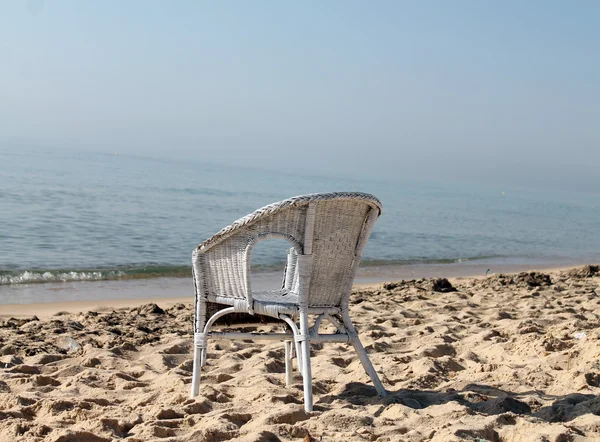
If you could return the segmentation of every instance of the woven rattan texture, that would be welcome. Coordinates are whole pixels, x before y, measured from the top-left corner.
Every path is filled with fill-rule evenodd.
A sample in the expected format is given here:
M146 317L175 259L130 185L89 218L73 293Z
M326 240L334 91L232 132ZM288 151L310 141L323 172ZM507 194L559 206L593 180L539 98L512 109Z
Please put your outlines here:
M348 299L362 250L374 222L381 212L381 203L370 194L342 192L306 195L292 198L266 206L236 221L196 247L193 263L198 283L197 296L206 300L234 306L236 311L246 311L275 316L279 313L292 314L290 299L278 298L275 294L267 303L262 294L254 299L250 282L250 265L252 248L259 241L274 236L287 239L292 247L288 261L285 288L297 295L300 281L298 255L311 253L311 260L307 261L303 271L310 276L304 284L308 307L339 307ZM309 203L314 217L314 225L311 221L311 234L306 231ZM312 238L310 243L305 243L305 236Z
M359 261L355 255L356 247L366 220L367 213L371 208L365 204L359 204L351 201L332 201L317 206L315 222L315 238L313 244L313 263L312 274L309 291L310 293L309 306L324 306L331 307L340 305L341 300L344 295L349 295Z
M259 209L246 216L239 219L221 230L209 239L198 245L197 250L208 249L240 228L246 225L253 223L256 219L263 218L285 209L300 205L305 205L310 202L338 200L362 200L379 209L380 214L382 210L382 206L380 201L372 195L359 192L337 192L333 193L328 193L312 194L293 197L279 202L270 204Z

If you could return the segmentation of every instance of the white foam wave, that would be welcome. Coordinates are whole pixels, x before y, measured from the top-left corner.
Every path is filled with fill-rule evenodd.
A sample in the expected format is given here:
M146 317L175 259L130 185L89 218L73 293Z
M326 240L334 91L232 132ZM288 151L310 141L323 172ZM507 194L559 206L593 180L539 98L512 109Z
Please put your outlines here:
M122 277L125 273L118 271L103 272L99 271L93 271L89 272L77 271L54 272L48 271L42 272L28 271L24 271L18 274L0 275L0 285L23 284L31 283L52 282L88 281L94 281L108 279L112 279Z

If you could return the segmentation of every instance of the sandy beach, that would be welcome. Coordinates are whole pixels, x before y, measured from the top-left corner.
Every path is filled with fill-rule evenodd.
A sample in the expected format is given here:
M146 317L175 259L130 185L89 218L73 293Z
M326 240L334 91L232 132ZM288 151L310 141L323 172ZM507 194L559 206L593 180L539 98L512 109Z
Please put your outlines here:
M0 306L0 441L102 442L122 439L130 441L461 441L600 441L600 317L600 274L595 266L556 271L450 278L454 291L441 292L431 278L355 287L352 297L352 314L363 342L390 396L379 398L350 346L339 344L313 345L314 355L312 359L315 411L307 414L303 411L301 379L296 370L294 387L285 388L283 346L279 343L232 341L210 341L208 363L203 372L200 397L189 400L192 342L192 311L190 298L142 299ZM259 330L280 330L279 324L259 324Z

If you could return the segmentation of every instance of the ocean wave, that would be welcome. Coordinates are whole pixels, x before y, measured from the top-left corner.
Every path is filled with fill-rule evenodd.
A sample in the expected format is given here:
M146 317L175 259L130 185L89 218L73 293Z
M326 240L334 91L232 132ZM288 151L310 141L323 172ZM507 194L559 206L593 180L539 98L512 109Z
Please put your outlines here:
M23 284L33 283L56 282L83 281L94 281L112 279L120 279L125 273L117 271L104 272L106 271L57 271L53 270L39 271L26 271L19 272L0 272L0 285Z
M191 277L192 271L191 266L163 265L130 265L113 268L83 269L35 269L13 270L0 270L0 286L7 285L64 282L95 281L139 279L145 279L165 277ZM390 259L386 260L365 258L361 262L361 267L416 265L457 264L478 261L482 261L503 258L502 256L477 256L479 257L430 259L423 258L409 259ZM283 271L284 263L260 264L252 266L253 270L260 273Z
M179 266L136 267L128 266L127 267L112 269L39 269L17 270L0 270L0 286L5 285L62 282L94 281L113 280L154 278L161 277L170 277L191 276L191 267Z

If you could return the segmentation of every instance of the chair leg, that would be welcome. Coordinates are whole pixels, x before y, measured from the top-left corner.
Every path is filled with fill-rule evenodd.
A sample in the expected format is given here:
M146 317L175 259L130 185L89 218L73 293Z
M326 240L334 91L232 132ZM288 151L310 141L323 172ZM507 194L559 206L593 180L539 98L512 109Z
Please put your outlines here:
M293 382L293 372L292 353L293 345L291 341L284 341L285 353L285 357L286 379L286 387L290 387Z
M202 358L203 350L199 345L194 345L193 368L192 378L191 393L190 397L193 399L199 394L200 381L202 362Z
M296 341L295 344L297 360L298 360L298 370L299 372L303 377L304 373L303 356L303 352L302 347L299 341Z
M295 346L295 352L298 359L298 369L301 375L303 375L302 353L299 336L300 332L296 324L289 316L281 314L279 318L288 324L293 333L294 337L294 343L290 342L291 346Z
M313 411L312 380L310 353L310 345L308 323L308 316L307 312L300 312L300 343L302 355L301 362L302 366L303 386L304 395L305 411L309 412Z
M201 367L205 366L207 354L207 342L210 328L217 319L227 314L234 312L233 306L219 311L212 316L205 324L202 332L194 332L194 349L193 370L192 377L191 398L197 397L199 391Z
M201 367L203 367L206 365L207 353L207 348L205 347L201 349L200 354Z
M371 379L375 387L378 394L383 397L387 396L387 393L381 382L377 373L374 368L366 351L359 338L355 328L348 315L344 315L344 325L346 328L351 341L365 371Z

